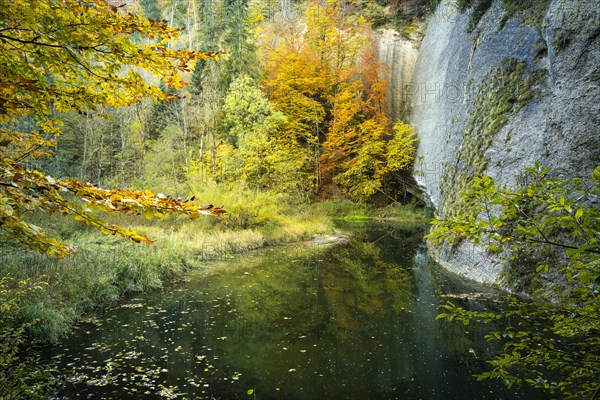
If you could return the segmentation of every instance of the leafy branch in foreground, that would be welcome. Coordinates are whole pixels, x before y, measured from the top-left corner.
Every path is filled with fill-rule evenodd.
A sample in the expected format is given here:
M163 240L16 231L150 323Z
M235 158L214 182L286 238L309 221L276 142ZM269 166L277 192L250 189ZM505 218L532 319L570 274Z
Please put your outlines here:
M524 183L517 189L509 189L498 185L488 176L476 178L472 187L462 195L469 205L467 214L433 220L433 231L428 237L435 242L469 240L495 253L505 251L515 257L524 253L537 255L543 259L535 268L535 274L551 274L554 284L544 292L536 293L536 300L524 301L514 296L509 297L507 310L501 313L470 311L452 303L447 303L438 318L465 323L491 323L494 330L485 336L489 342L499 342L502 346L502 353L489 362L493 369L477 375L478 379L498 378L509 386L524 383L551 393L559 393L566 399L596 398L600 390L600 299L598 285L600 281L600 211L597 204L600 193L600 167L595 169L591 181L578 178L561 179L548 177L549 171L536 163L535 167L526 169L523 179Z
M2 89L0 96L0 227L18 241L40 251L61 257L73 250L56 239L46 236L40 229L25 220L26 213L38 210L60 213L101 229L105 233L122 235L137 242L150 240L136 232L106 223L92 213L92 207L109 211L142 212L148 218L169 213L183 213L195 217L201 214L220 214L224 210L202 207L155 195L151 191L106 190L71 179L57 179L26 167L26 162L51 155L62 124L59 114L74 111L81 113L101 112L106 107L124 107L148 98L158 101L169 101L174 97L166 93L157 85L149 84L141 75L144 71L159 77L168 87L182 88L185 84L180 75L190 69L198 59L216 58L217 54L185 50L175 50L168 46L169 41L177 39L179 32L162 21L138 16L103 0L80 1L76 0L52 1L0 0L0 85ZM139 38L146 39L148 44L140 44ZM134 33L139 42L133 42Z

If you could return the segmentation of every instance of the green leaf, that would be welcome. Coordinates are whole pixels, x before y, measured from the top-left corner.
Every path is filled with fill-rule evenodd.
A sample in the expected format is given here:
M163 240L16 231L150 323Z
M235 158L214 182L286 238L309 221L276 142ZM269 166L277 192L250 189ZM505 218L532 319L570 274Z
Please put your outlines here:
M540 271L548 272L549 268L549 265L545 264L541 264L536 267L536 272L542 272Z
M594 171L593 170L592 178L596 183L600 183L600 166L596 167Z

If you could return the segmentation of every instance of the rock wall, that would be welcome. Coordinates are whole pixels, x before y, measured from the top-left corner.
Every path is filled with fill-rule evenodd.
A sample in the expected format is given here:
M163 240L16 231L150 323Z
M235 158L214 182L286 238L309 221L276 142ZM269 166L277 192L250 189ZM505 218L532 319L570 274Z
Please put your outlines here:
M503 185L516 186L521 171L536 160L560 176L588 176L600 162L600 6L599 0L552 0L543 12L543 20L533 24L527 14L519 13L506 19L502 0L495 0L472 32L467 33L471 13L459 13L453 0L443 0L430 19L413 75L407 107L410 122L419 134L419 144L414 170L414 175L428 203L442 215L452 211L456 204L456 195L476 174L486 173ZM467 277L485 283L498 283L504 260L490 257L481 249L464 244L455 249L447 246L434 250L434 255L443 266Z
M401 37L395 30L387 29L381 32L378 36L378 60L384 63L389 67L388 80L388 109L393 119L401 118L405 105L406 96L410 85L418 55L418 48L416 43Z

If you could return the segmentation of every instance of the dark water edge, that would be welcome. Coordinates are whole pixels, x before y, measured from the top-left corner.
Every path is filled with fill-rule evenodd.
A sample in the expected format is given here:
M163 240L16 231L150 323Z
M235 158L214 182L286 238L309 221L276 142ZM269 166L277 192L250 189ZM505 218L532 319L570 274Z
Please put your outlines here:
M382 223L355 223L342 226L354 234L349 241L332 245L302 243L260 250L208 263L206 268L193 272L185 280L158 291L137 295L106 309L97 317L79 325L73 335L45 352L45 356L58 362L63 373L73 377L64 394L65 398L126 399L183 398L190 399L407 399L524 399L543 399L539 393L526 392L523 388L508 389L498 381L477 382L471 375L484 369L483 355L490 353L486 343L472 340L462 327L434 320L448 296L483 289L450 276L430 262L423 241L426 226Z

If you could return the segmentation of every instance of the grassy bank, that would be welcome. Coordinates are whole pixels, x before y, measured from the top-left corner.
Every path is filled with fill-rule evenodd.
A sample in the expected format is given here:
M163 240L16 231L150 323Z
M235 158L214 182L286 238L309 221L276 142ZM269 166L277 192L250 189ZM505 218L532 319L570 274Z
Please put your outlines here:
M332 218L337 218L349 221L356 220L387 220L413 223L425 223L431 220L433 216L432 211L414 204L404 204L394 203L382 208L377 208L369 204L352 202L347 200L329 200L318 205L326 215Z
M42 282L41 289L30 292L21 302L17 310L17 320L25 323L37 321L28 329L33 338L54 341L67 332L86 311L117 299L125 293L160 288L166 282L184 274L188 269L202 267L205 261L266 246L306 239L313 236L333 233L335 229L333 220L339 218L350 220L370 219L381 217L409 221L423 221L429 218L428 212L411 206L391 206L381 209L347 201L328 201L323 203L290 205L275 198L259 197L227 201L228 214L221 217L209 217L190 220L185 217L172 216L163 220L146 220L141 216L111 214L104 216L111 222L133 229L156 240L152 245L138 244L112 236L106 236L95 230L57 216L37 216L37 222L54 235L70 244L78 246L77 254L61 259L56 259L14 246L5 246L0 249L2 260L0 275L8 274L17 281L29 279L31 285Z
M249 216L241 212L220 218L207 217L195 220L179 217L148 221L141 217L117 215L108 216L111 221L136 230L156 241L150 245L133 243L127 240L101 234L97 231L59 217L45 217L43 223L56 235L67 242L78 246L77 254L61 259L54 259L20 247L4 246L0 251L2 259L0 275L9 274L15 281L30 279L30 284L44 282L41 288L30 293L21 301L17 310L19 320L23 322L38 321L28 329L35 339L55 340L67 332L81 315L92 308L117 299L125 293L161 287L165 282L181 275L191 268L201 267L204 261L269 245L305 239L314 235L334 232L333 222L317 207L301 205L294 208L293 214L288 210L283 210L274 217L256 221L256 212Z

